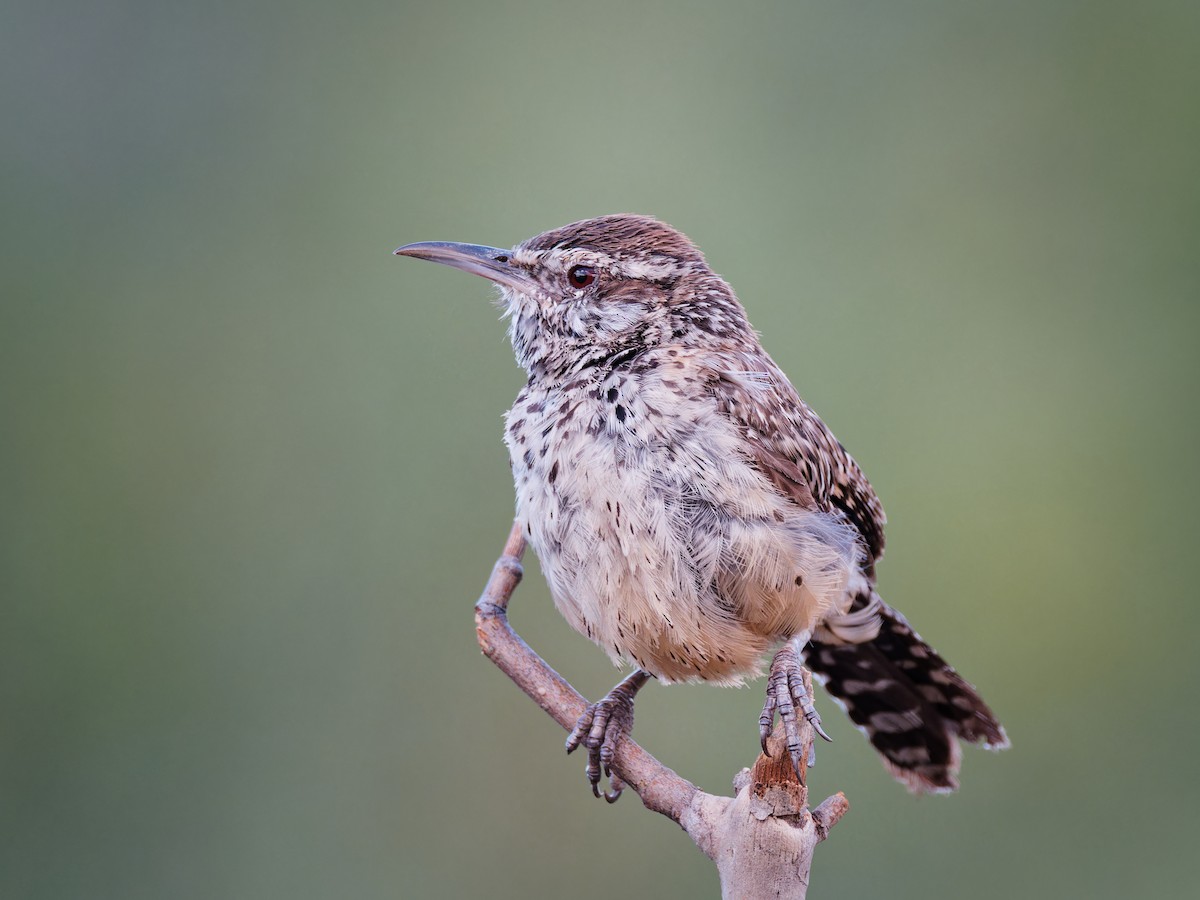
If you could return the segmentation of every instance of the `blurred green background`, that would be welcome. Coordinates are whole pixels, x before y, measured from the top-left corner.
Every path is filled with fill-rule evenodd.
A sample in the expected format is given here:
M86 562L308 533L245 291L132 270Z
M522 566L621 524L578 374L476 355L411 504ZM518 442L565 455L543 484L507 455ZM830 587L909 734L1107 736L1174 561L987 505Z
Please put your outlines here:
M522 382L483 281L389 255L402 242L440 238L506 245L577 218L617 211L651 212L688 232L739 292L769 350L868 471L892 517L881 589L990 698L1016 745L1003 756L967 751L960 795L910 798L825 697L818 698L837 743L821 749L812 792L846 791L853 808L815 862L812 897L1195 897L1198 818L1194 558L1200 305L1200 6L1193 2L643 3L7 3L0 10L0 890L4 898L528 897L717 896L716 872L679 830L628 797L612 809L592 799L559 730L477 653L470 610L507 533L513 502L499 419ZM762 682L746 690L651 685L639 701L637 739L708 791L722 791L754 754ZM533 561L512 608L515 627L587 695L599 697L619 674L557 616Z

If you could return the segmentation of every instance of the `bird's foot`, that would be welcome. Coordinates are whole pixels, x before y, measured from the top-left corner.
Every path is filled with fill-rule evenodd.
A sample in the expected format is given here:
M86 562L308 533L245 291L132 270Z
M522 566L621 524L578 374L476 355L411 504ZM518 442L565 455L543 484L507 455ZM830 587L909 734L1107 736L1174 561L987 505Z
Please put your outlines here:
M761 746L764 754L770 755L766 745L777 711L784 726L787 747L798 775L803 779L805 762L802 758L802 743L797 712L797 707L818 736L827 741L833 741L822 728L821 721L805 683L803 666L794 642L789 642L775 655L770 668L766 692L766 701L759 721ZM815 752L810 742L808 765L815 763Z
M634 718L634 696L650 677L645 671L637 670L615 687L600 701L590 704L577 722L566 742L566 749L569 754L582 745L588 750L588 760L585 772L593 793L598 798L602 796L609 803L616 802L626 785L619 775L611 770L611 766L618 744L632 729ZM602 772L610 781L610 788L602 793L599 787Z

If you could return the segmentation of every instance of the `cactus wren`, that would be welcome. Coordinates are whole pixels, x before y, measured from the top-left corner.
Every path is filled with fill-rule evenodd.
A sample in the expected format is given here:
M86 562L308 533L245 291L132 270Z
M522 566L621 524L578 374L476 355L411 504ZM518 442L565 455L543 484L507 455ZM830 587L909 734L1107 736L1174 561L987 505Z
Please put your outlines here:
M771 664L759 735L764 747L776 713L781 717L794 763L800 767L799 714L825 736L799 670L804 662L866 735L891 773L913 791L941 792L956 789L961 753L958 739L996 749L1008 746L1004 730L977 692L877 594L875 566L884 549L884 510L862 471L763 349L739 301L689 238L662 222L643 216L612 215L569 224L508 249L444 242L409 243L395 254L442 263L495 281L516 356L529 378L505 420L515 486L517 517L540 560L556 605L572 626L635 671L584 714L567 742L569 752L582 744L589 753L587 777L598 797L601 768L612 778L611 801L622 786L608 769L617 743L632 728L634 695L652 675L664 683L701 680L728 686L760 674L767 651L779 647Z

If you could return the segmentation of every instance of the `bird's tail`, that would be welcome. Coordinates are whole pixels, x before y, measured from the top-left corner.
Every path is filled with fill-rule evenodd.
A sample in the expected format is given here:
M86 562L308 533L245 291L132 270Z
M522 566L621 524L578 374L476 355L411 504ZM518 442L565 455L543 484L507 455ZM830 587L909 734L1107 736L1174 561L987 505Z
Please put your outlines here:
M961 750L958 739L996 750L1010 746L1003 728L972 685L965 681L941 656L915 633L901 614L885 604L872 592L868 602L879 609L880 625L877 637L861 643L846 643L827 631L820 632L806 649L806 664L882 756L886 768L913 792L948 792L956 789Z

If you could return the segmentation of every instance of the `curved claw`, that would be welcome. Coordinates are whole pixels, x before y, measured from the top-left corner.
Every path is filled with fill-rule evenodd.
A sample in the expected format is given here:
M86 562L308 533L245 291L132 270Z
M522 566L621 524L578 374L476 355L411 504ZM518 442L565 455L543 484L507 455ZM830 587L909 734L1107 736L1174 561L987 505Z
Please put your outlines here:
M833 739L824 731L819 716L814 719L809 719L810 724L817 735L827 742L832 743Z
M611 772L607 772L610 779L611 790L604 792L604 799L610 804L615 803L621 795L625 786L625 782L616 774Z
M823 729L820 716L816 710L811 697L804 683L802 671L797 668L788 671L787 678L790 695L795 698L805 717L815 732L827 742L832 742L832 738Z

